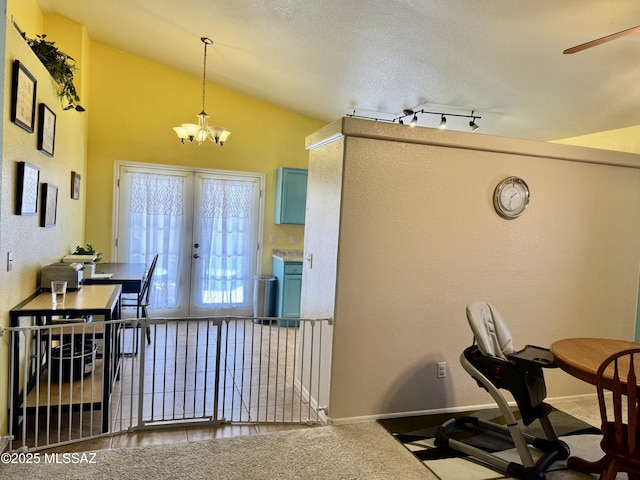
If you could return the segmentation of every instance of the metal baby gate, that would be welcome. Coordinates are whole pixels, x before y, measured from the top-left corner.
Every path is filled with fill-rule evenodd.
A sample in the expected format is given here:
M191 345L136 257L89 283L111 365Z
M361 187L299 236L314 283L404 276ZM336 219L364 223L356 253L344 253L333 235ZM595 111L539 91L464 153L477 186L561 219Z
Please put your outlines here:
M299 424L323 423L327 397L328 354L323 355L330 340L331 319L279 319L259 317L208 317L204 318L146 318L105 321L63 320L51 325L37 326L30 325L8 328L10 348L9 449L14 450L36 450L102 436L156 427L201 425L294 423ZM149 326L151 343L147 345L144 333Z

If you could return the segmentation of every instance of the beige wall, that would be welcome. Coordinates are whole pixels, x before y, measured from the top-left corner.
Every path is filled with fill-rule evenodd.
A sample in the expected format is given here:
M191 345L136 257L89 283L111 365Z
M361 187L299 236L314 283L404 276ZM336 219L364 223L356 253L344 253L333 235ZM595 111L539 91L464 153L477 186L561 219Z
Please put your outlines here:
M331 232L328 243L323 243L323 231L307 228L305 249L314 255L314 265L330 262L337 245L338 259L333 280L322 267L305 268L303 276L303 315L335 310L329 416L337 420L492 403L491 399L461 368L457 357L473 338L465 317L465 305L474 300L489 300L505 315L519 348L529 343L548 347L555 339L574 336L594 336L633 339L640 255L640 158L636 155L421 128L414 128L346 118L307 139L310 148L308 226L320 223ZM521 218L508 222L494 213L491 196L498 181L510 175L522 176L531 188L531 205ZM550 398L590 392L594 389L557 370L547 373ZM324 192L332 192L332 219L314 203ZM436 379L436 362L448 362L448 378ZM325 144L321 142L341 130L347 133Z

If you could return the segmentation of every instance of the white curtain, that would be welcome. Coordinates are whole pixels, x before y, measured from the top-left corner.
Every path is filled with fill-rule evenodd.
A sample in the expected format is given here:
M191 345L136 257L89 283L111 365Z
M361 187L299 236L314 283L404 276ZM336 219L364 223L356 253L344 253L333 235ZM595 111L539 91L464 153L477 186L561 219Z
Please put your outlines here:
M191 308L225 310L221 315L234 311L240 313L253 305L251 297L257 245L256 230L258 219L259 184L253 180L205 175L195 175L198 185L195 205L191 206L191 195L186 195L188 177L166 173L138 172L131 171L128 178L127 227L126 256L122 261L150 264L154 254L160 254L153 279L151 303L154 309L180 309L185 307L180 303L191 297ZM195 241L200 245L192 250L199 256L191 265L184 265L186 248L191 252L190 238L185 238L185 225L191 225L190 218L184 217L194 211ZM179 289L188 289L190 284L191 296ZM189 282L189 268L195 269Z
M181 261L182 237L184 229L184 177L163 174L131 172L130 191L127 262L140 262L150 264L154 255L159 254L151 291L151 303L155 309L175 308L178 306L180 278L182 268Z
M209 309L216 308L233 308L251 306L250 298L254 253L256 246L253 232L256 213L254 207L258 187L254 182L213 178L200 178L201 199L200 236L199 258L193 267L198 269L196 276L196 295L192 297L196 307Z

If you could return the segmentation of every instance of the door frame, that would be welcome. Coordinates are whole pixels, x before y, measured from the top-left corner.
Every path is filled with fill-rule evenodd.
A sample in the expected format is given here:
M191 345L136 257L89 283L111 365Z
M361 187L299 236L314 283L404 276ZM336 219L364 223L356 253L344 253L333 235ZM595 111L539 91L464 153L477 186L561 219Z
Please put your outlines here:
M209 174L215 175L253 178L259 180L259 198L256 255L256 262L254 266L256 275L260 274L262 263L264 243L265 190L266 178L266 172L256 172L202 168L177 165L151 163L120 160L114 161L113 182L111 242L111 259L118 259L119 217L119 202L120 196L119 191L120 177L121 169L125 167L146 169L151 171L156 170ZM193 223L193 212L192 210L189 221ZM250 288L254 288L252 283Z

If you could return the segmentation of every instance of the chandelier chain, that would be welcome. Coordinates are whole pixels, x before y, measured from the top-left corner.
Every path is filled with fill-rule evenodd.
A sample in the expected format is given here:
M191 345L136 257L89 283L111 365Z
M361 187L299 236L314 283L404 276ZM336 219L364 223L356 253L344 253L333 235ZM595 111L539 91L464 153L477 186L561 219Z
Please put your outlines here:
M202 91L202 111L204 114L205 110L205 104L206 82L206 72L207 52L207 48L208 44L205 40L204 43L204 51L203 70Z

